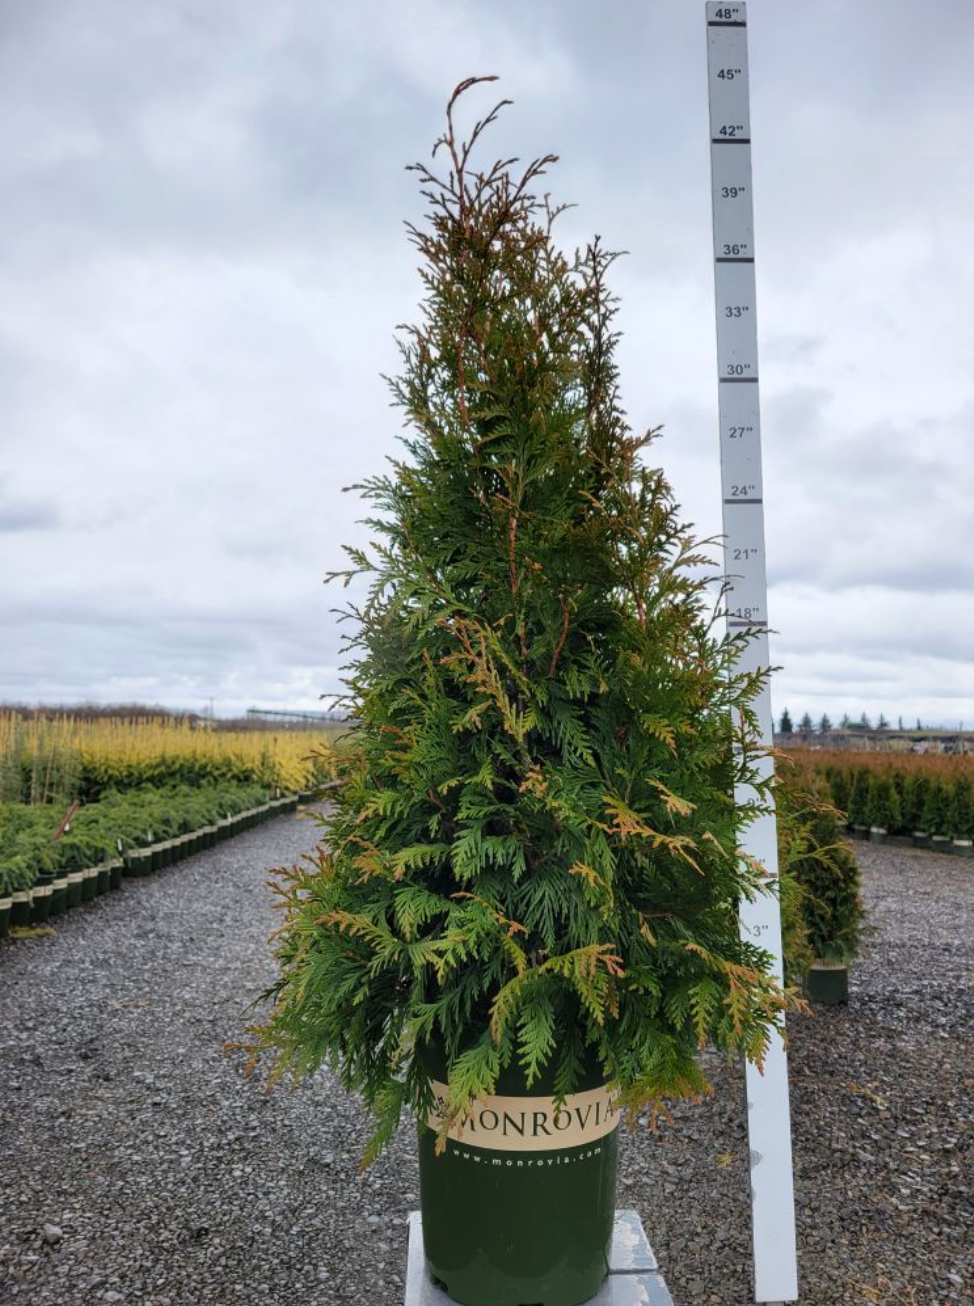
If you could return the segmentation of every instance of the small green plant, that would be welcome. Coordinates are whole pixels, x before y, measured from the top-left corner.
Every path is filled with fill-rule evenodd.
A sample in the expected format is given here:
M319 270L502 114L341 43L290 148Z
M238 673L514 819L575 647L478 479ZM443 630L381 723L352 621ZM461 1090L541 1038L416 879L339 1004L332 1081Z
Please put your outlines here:
M923 812L923 829L931 835L949 836L951 823L950 814L950 790L948 784L940 778L934 778L929 786Z
M892 775L884 773L874 773L870 778L869 792L867 803L867 819L870 826L887 831L899 829L901 822L901 814L899 797Z
M974 838L974 782L968 774L955 777L950 798L949 815L949 831L954 839L965 840Z
M826 775L831 795L833 805L842 814L847 814L851 782L849 773L845 768L837 767L831 767L826 770Z
M783 879L783 931L786 962L793 983L807 970L813 959L848 962L857 954L864 917L859 866L850 848L841 838L840 814L823 796L796 780L787 780L776 787L779 818L779 850ZM792 911L800 910L801 922L788 921L785 885L794 880Z
M848 820L850 825L854 827L863 827L868 825L869 811L869 772L864 768L859 767L854 771L848 793Z
M909 832L926 833L924 822L926 805L931 782L928 777L919 772L913 772L906 777L904 793L903 814L903 825Z
M269 789L252 784L227 783L194 785L172 785L106 793L100 800L80 807L63 836L54 840L63 812L51 806L7 803L0 805L0 895L31 888L41 872L80 870L113 858L123 851L200 828L227 814L235 814L256 806L270 796Z
M568 258L552 239L559 210L531 192L554 158L538 159L517 176L504 161L475 172L470 157L495 108L462 143L453 132L456 100L474 81L457 88L437 150L447 155L447 177L415 165L430 209L428 225L408 228L423 261L423 318L401 338L403 370L391 387L410 427L403 460L360 487L376 509L372 552L350 550L350 572L371 574L372 588L353 635L348 707L360 725L338 765L342 783L315 862L284 875L279 979L254 1049L276 1052L276 1074L309 1072L329 1060L378 1117L368 1158L386 1143L407 1103L422 1116L432 1100L427 1050L441 1047L449 1070L443 1131L516 1062L531 1085L551 1065L558 1095L573 1092L586 1058L594 1056L630 1111L709 1087L696 1053L706 1041L760 1061L787 1004L765 951L739 937L737 900L766 888L765 871L738 852L742 830L769 799L758 771L753 701L763 679L737 670L742 640L714 634L698 547L680 521L665 475L643 461L653 434L633 436L619 405L610 254L597 240ZM731 793L741 778L754 784L755 801L736 808Z

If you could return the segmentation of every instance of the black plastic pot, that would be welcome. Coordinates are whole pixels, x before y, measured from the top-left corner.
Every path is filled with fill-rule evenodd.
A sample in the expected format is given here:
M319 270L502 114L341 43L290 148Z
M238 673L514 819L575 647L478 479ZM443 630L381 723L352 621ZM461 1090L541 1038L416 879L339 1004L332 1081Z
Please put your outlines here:
M30 925L37 925L45 923L49 919L51 908L52 888L50 884L35 886L31 894Z
M11 907L9 923L11 928L29 926L31 913L31 891L20 891L11 895Z
M970 858L974 857L974 844L971 840L955 839L953 842L953 851L955 855L966 858Z
M807 977L805 987L808 998L814 1004L828 1006L845 1005L848 1001L848 966L844 963L816 960L812 964Z
M76 907L81 904L83 896L83 888L84 872L71 872L67 877L68 881L67 896L67 907L70 908Z
M110 878L110 886L112 890L116 890L121 887L123 872L123 861L120 859L115 859L108 863Z
M477 1104L460 1131L451 1134L441 1155L436 1153L436 1134L428 1121L419 1127L420 1180L424 1249L431 1275L455 1301L471 1306L575 1306L594 1297L607 1273L614 1216L618 1126L599 1066L593 1063L579 1090L557 1109L550 1077L528 1089L519 1066L510 1067L498 1083L496 1096Z
M152 854L150 849L134 849L126 853L124 860L124 872L125 877L138 878L143 877L151 873L152 865Z
M0 938L6 937L8 933L12 908L12 898L8 896L4 898L0 898Z
M101 864L98 869L97 892L99 896L109 892L111 887L111 873L108 864Z
M63 914L68 905L68 878L64 876L55 880L52 886L50 917L55 918Z

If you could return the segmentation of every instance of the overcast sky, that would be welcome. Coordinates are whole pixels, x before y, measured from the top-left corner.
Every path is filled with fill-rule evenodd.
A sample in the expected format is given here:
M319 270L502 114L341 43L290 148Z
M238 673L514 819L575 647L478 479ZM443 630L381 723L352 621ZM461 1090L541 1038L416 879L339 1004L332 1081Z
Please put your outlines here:
M633 427L665 426L655 451L698 534L720 533L704 0L493 0L363 0L342 4L308 0L0 0L0 612L0 698L25 702L135 699L227 714L256 705L312 708L338 685L338 635L323 577L359 533L360 504L340 487L382 468L401 428L379 373L395 371L394 325L415 319L420 286L402 222L422 212L409 162L429 155L451 87L469 74L499 74L498 92L512 99L489 152L561 155L547 182L555 198L578 204L560 223L566 246L597 234L629 256L616 265L623 397ZM776 710L974 723L974 91L974 7L966 0L753 0L749 3L753 150L767 526Z

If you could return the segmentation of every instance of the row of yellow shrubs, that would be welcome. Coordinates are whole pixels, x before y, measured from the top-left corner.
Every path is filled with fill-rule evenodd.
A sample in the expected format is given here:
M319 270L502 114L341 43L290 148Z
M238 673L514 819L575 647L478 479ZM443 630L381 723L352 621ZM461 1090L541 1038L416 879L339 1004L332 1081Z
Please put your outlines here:
M75 799L92 801L108 790L122 791L144 786L222 782L255 783L285 792L309 790L331 778L334 731L317 730L245 731L224 732L215 724L168 718L105 718L88 722L66 717L31 719L9 712L0 716L0 802L69 803Z

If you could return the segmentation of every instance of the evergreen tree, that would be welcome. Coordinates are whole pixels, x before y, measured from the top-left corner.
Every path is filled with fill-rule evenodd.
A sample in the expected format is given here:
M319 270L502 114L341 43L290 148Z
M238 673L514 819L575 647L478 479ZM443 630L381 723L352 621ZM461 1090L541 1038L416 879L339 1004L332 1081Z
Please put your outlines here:
M954 780L951 791L949 809L949 831L953 838L959 840L968 840L974 838L974 783L970 774L959 774Z
M790 735L793 733L793 723L789 712L786 707L781 714L779 729L780 733Z
M950 793L945 782L938 777L932 780L928 789L923 814L923 830L930 835L950 836Z
M450 1078L443 1131L516 1060L530 1083L550 1063L559 1094L573 1091L585 1056L595 1055L629 1109L708 1088L696 1051L707 1040L760 1061L786 1004L765 951L739 938L735 904L766 884L762 869L737 854L743 828L768 801L752 704L764 681L737 668L745 640L716 633L695 543L681 523L666 478L643 461L652 436L631 434L619 403L610 254L597 240L568 258L552 239L558 209L531 193L551 155L512 175L509 161L475 171L470 155L495 108L463 143L454 132L454 105L475 78L455 91L440 142L448 175L415 165L428 203L428 223L408 230L423 262L423 317L401 338L402 370L391 386L409 427L404 459L360 487L376 508L372 551L352 550L346 580L363 571L374 580L351 637L348 708L359 724L340 763L341 784L317 859L283 878L285 907L272 1013L257 1033L255 1051L276 1050L278 1071L309 1072L327 1058L378 1115L369 1157L387 1141L406 1103L422 1115L432 1103L429 1052L441 1048ZM730 794L741 777L756 785L756 803L736 808Z
M907 778L905 788L903 808L905 827L912 832L923 833L927 830L924 824L926 803L931 782L927 776L918 771L912 771Z
M899 799L892 776L888 774L873 774L870 779L867 813L868 824L873 827L889 831L896 831L901 826L901 815Z
M877 724L877 730L885 730L889 728L889 723L884 714L881 712Z
M838 813L816 795L797 786L777 787L778 805L782 818L779 842L783 879L783 935L787 949L785 961L791 972L807 970L812 958L847 962L857 955L864 916L859 868L855 856L841 838ZM793 920L795 909L802 915L799 923Z
M806 711L802 717L799 724L799 731L804 735L810 735L814 729L813 723L809 713Z
M823 736L832 732L832 724L830 719L827 714L823 713L818 725L818 733Z
M844 713L840 722L840 729L846 730L850 728L852 723L848 713Z
M848 769L844 767L830 767L827 772L827 777L832 803L835 808L840 815L846 816L850 793L850 777Z
M855 769L849 790L848 801L848 819L851 826L862 827L868 825L869 779L869 773L863 766Z

